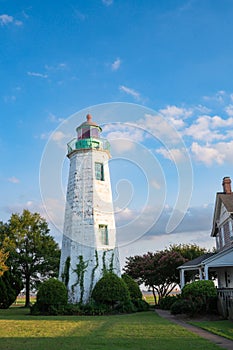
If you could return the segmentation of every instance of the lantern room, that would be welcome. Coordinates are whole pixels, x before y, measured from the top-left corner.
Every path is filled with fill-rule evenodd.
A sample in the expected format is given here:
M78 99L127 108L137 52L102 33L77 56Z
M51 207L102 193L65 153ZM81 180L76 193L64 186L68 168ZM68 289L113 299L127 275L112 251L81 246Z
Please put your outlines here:
M73 139L67 144L68 148L68 158L73 152L90 149L103 150L104 150L109 152L110 148L109 142L107 140L100 138L100 133L102 132L102 128L94 122L92 120L92 116L89 114L87 114L86 119L86 121L76 128L77 136L77 138Z
M102 131L101 127L96 124L96 123L92 121L92 116L89 114L87 114L86 118L88 119L78 127L76 128L78 140L94 138L100 138L100 132Z

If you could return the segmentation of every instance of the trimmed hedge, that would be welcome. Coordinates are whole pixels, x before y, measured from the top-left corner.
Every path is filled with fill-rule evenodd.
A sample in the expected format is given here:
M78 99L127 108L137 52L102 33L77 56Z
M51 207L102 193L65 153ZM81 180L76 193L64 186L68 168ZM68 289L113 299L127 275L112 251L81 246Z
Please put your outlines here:
M170 310L172 306L180 297L181 296L168 296L170 295L166 296L159 301L159 308L160 308L164 310Z
M184 313L192 316L195 314L201 314L217 312L217 291L213 281L205 280L199 280L201 281L196 281L186 285L182 288L181 298L174 303L171 307L171 314L177 314Z
M61 313L67 305L68 299L68 295L67 290L64 283L54 278L51 278L40 285L39 289L37 294L36 303L32 306L31 311L32 314L51 314L55 315Z
M195 307L193 303L189 300L183 299L179 299L173 303L170 310L172 315L182 314L193 315L195 311Z
M128 275L127 274L123 274L122 277L123 280L126 284L129 291L130 297L131 301L140 300L142 299L142 293L140 289L138 284Z
M92 292L92 298L97 302L110 305L113 307L115 303L130 301L130 294L128 290L127 286L123 280L115 274L110 272L107 272L96 284Z
M217 291L213 281L207 280L199 280L186 285L183 287L181 296L185 299L190 300L194 305L194 312L197 313L205 313L216 312L217 308Z
M182 290L182 297L185 298L190 298L209 297L216 297L217 295L217 291L213 281L207 280L199 280L185 285Z

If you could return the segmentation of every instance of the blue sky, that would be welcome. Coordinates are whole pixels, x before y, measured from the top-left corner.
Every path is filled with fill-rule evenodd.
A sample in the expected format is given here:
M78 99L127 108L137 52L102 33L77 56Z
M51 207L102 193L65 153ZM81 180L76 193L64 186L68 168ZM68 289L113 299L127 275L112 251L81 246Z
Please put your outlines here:
M222 191L221 182L224 176L233 176L233 88L232 84L233 62L233 4L231 0L153 0L141 1L137 0L49 1L14 1L0 0L0 109L1 185L0 210L1 220L7 221L12 212L21 212L23 208L41 212L49 220L52 233L60 242L68 166L65 148L66 143L75 136L75 127L83 121L87 112L91 112L95 120L103 126L103 135L111 140L113 157L110 163L117 222L121 236L128 237L120 246L121 259L127 256L163 248L171 243L194 242L202 246L211 247L215 244L209 237L216 191ZM182 216L184 220L169 233L165 233L170 217L175 217L176 225ZM182 200L176 205L180 193ZM59 173L57 182L52 180Z

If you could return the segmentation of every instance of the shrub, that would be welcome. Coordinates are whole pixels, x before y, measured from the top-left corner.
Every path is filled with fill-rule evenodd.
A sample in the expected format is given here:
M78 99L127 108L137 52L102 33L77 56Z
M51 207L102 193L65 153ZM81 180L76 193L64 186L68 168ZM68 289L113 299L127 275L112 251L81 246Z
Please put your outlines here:
M102 315L110 313L110 308L108 305L99 303L92 299L88 302L90 303L80 305L81 313L83 315L92 315L90 316L98 315Z
M178 299L178 300L174 302L171 306L171 314L175 315L180 314L186 314L193 315L194 311L194 306L192 302L192 301L184 299Z
M51 278L41 284L38 291L37 296L36 304L30 309L32 314L42 313L55 315L61 313L61 312L67 304L68 296L66 288L64 283L54 278Z
M159 303L159 307L164 310L170 310L172 305L178 300L178 296L166 296L160 300Z
M129 299L130 300L121 301L116 304L114 310L119 313L130 313L138 311L136 307L135 307L133 302Z
M10 307L15 301L19 293L23 287L23 284L21 280L20 275L19 273L13 273L9 270L8 269L0 278L0 309L6 309Z
M105 304L109 305L113 308L118 302L129 301L130 299L130 295L127 287L124 281L116 275L114 273L108 272L97 282L92 292L92 297L96 302Z
M184 286L182 290L182 298L190 300L196 305L196 312L209 312L214 311L215 308L216 310L217 296L217 291L214 285L213 281L205 280L201 280L190 283Z
M191 296L192 297L199 297L203 296L208 297L213 297L217 296L217 291L215 286L214 285L213 281L205 280L199 280L185 285L182 290L182 297L186 298Z
M122 278L123 280L126 284L129 291L130 297L131 300L134 301L139 299L140 301L142 298L142 293L138 285L134 280L134 279L129 276L130 275L124 274L123 273Z
M133 302L134 307L135 305L136 311L148 311L150 309L150 305L144 300L140 299L135 300Z

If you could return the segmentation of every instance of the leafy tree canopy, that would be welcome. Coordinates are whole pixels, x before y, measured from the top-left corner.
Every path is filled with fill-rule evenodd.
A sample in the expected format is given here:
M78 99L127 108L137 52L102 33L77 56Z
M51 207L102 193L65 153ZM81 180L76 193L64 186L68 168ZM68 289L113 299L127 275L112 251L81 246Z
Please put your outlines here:
M8 270L8 268L5 263L6 263L7 257L8 259L9 252L4 252L4 250L2 249L0 249L0 278L4 273L4 272Z
M166 249L166 251L174 251L179 253L188 261L192 260L206 253L208 253L207 252L206 248L199 247L198 245L194 244L172 244L174 245L170 245L169 248Z
M171 293L179 282L179 272L176 268L185 262L193 259L205 253L206 250L194 244L181 244L179 245L172 245L164 250L158 251L154 253L150 252L141 256L136 256L127 258L126 264L124 271L133 278L140 284L144 283L144 284L152 289L156 303L156 292L158 295L160 300Z
M21 273L26 293L26 301L25 306L30 305L30 289L38 286L38 283L50 277L56 277L58 273L60 250L54 239L49 233L49 229L46 221L37 213L32 213L25 209L22 214L12 214L12 215L8 223L0 225L0 236L1 240L8 249L10 255L8 260L12 267Z

